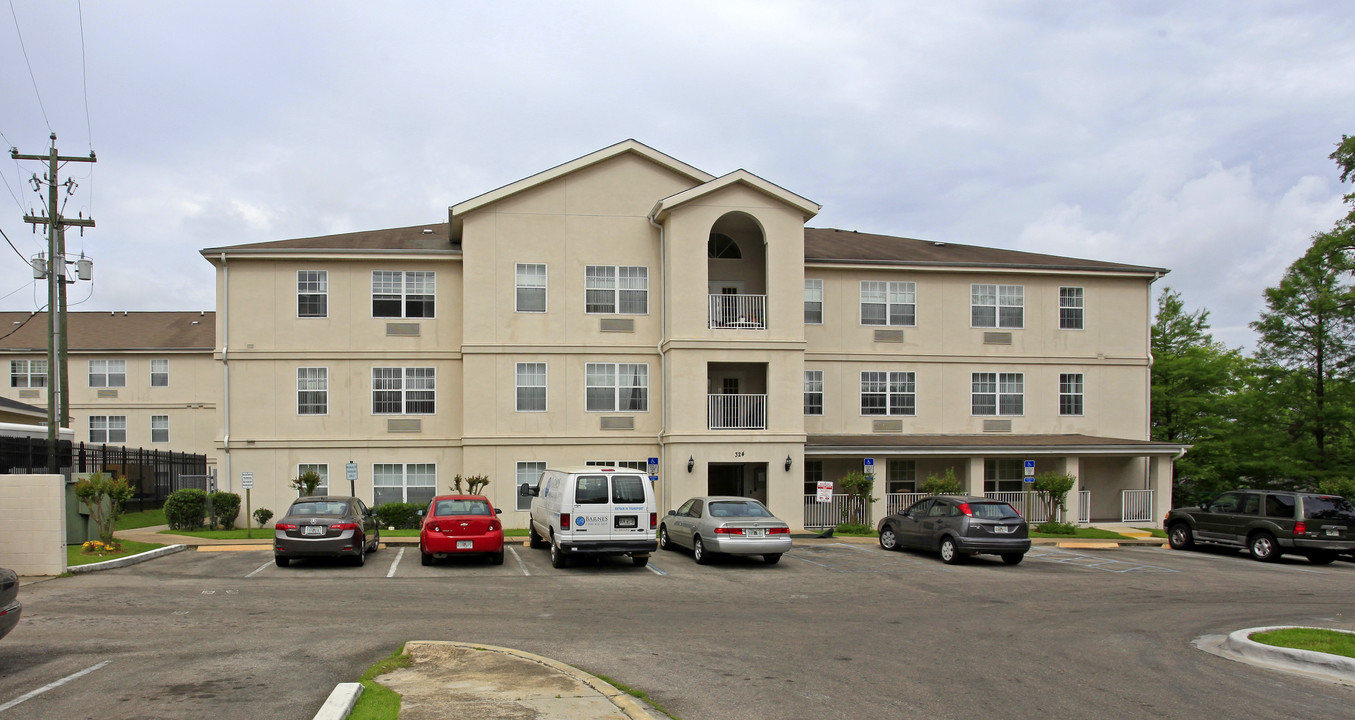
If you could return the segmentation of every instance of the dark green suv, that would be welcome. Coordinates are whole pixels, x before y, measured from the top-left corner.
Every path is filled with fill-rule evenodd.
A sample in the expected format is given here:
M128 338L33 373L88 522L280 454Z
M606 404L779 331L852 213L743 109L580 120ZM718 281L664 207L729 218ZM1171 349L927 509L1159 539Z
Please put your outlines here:
M1303 554L1312 562L1322 564L1331 563L1341 553L1355 552L1355 506L1341 496L1287 491L1243 489L1224 493L1198 507L1173 509L1165 516L1164 525L1171 546L1176 549L1189 549L1197 542L1246 548L1257 561L1276 561L1285 553Z

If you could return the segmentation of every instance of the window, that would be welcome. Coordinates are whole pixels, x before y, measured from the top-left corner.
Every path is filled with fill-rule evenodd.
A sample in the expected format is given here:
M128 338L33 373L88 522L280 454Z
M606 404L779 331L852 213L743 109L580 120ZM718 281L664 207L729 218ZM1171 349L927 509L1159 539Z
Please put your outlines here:
M515 267L516 304L515 308L516 312L544 313L547 308L547 266L543 264L518 263Z
M823 279L804 279L804 324L823 324Z
M984 488L985 492L1018 492L1023 490L1023 484L1024 462L1019 459L985 459L985 469Z
M126 416L90 416L90 443L127 443L127 433Z
M435 369L430 367L407 368L375 367L372 372L372 386L373 414L433 414L435 410L435 392L436 386Z
M126 360L89 360L88 364L89 368L89 387L93 388L106 387L126 387Z
M1023 415L1023 373L972 373L972 415Z
M909 493L916 492L916 461L903 459L889 459L887 462L886 493Z
M631 363L586 363L586 410L592 412L613 412L624 411L647 412L648 380L648 365Z
M1023 328L1024 290L1023 286L973 284L971 288L971 326L981 328Z
M327 317L327 271L301 270L297 272L297 313L299 318L322 318Z
M823 381L823 370L805 370L804 375L804 415L823 415L824 388Z
M412 463L405 465L398 463L372 465L372 506L395 502L414 503L418 505L428 505L437 493L438 466L431 463L424 464Z
M297 414L302 415L327 415L327 367L302 367L297 369Z
M647 314L648 283L646 266L586 266L585 292L585 309L587 313L616 314Z
M47 386L47 360L11 360L11 387L20 388L39 388Z
M804 495L817 495L817 483L823 480L823 465L822 461L814 460L806 460L804 464Z
M322 480L316 487L313 494L317 496L329 495L328 470L328 465L323 463L305 463L297 465L297 478L308 472L314 472Z
M384 318L434 318L435 285L435 271L372 271L372 281L373 317Z
M586 466L605 467L622 467L647 473L648 469L648 465L646 460L634 461L593 460L592 460L584 462Z
M153 415L151 418L151 443L165 443L169 442L169 417L166 415Z
M916 282L903 282L861 281L860 286L861 325L913 326L916 324Z
M740 249L736 242L727 235L723 233L714 232L709 235L708 242L708 257L719 259L739 259L742 257Z
M538 486L542 474L547 467L547 463L543 461L518 461L516 465L516 483L515 487L520 488L524 483L534 488ZM515 494L517 498L516 509L520 511L530 511L532 497Z
M1070 329L1081 330L1084 326L1084 290L1080 287L1060 287L1059 292L1059 329Z
M151 387L167 387L169 384L169 359L150 359L150 383Z
M543 412L547 410L547 363L516 363L516 411L521 412Z
M1083 375L1079 373L1059 374L1059 415L1077 416L1083 414Z
M915 372L872 372L861 372L861 415L916 415Z

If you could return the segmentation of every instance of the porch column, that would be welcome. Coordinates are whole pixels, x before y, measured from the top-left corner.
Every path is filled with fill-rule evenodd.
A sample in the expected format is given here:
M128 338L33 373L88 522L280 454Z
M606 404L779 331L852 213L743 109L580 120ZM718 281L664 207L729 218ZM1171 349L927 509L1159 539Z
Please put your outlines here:
M966 493L973 496L983 496L984 492L984 475L985 459L980 456L968 458L968 468L965 480Z
M1160 523L1172 506L1172 478L1173 456L1164 454L1146 457L1148 468L1148 489L1153 490L1153 519L1154 525Z
M1080 456L1071 455L1063 457L1064 467L1063 472L1077 479L1069 493L1066 502L1067 508L1062 519L1064 523L1078 524L1079 514L1079 505L1081 501L1080 491L1084 487L1080 473Z

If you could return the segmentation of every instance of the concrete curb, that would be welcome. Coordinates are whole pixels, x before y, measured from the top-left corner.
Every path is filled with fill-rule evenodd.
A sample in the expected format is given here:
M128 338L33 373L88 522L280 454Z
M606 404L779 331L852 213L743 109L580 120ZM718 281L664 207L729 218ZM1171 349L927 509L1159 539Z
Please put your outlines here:
M141 553L111 560L95 563L67 567L68 571L74 574L79 574L119 568L147 561L156 558L180 552L188 549L187 545L178 544L155 549Z
M1199 638L1192 643L1198 648L1217 656L1259 667L1296 674L1315 679L1351 686L1355 686L1355 659L1318 652L1272 646L1250 640L1250 634L1272 630L1294 628L1322 629L1355 634L1350 630L1287 625L1246 628L1231 633L1226 636L1212 635Z
M345 720L352 711L357 701L364 691L363 684L354 682L339 683L331 693L318 712L314 716L313 720Z

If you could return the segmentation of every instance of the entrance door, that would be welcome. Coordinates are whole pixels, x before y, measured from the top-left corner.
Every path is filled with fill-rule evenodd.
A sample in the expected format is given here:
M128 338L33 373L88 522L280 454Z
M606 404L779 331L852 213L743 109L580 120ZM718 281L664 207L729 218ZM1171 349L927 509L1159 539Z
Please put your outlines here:
M710 464L708 468L708 495L743 496L743 464Z

